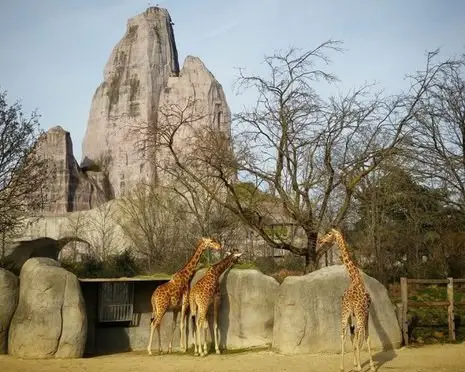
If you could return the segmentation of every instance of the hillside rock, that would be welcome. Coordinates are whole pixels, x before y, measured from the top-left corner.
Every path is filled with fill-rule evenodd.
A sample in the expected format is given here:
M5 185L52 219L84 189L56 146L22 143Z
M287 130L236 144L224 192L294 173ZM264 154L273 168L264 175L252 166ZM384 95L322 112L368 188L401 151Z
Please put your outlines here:
M14 270L20 270L26 261L27 262L30 258L39 257L45 257L57 260L63 248L69 243L74 241L81 242L85 242L77 237L68 237L57 239L46 237L42 237L36 239L19 241L13 242L6 246L5 254L5 258Z
M107 200L105 196L104 192L97 182L87 176L80 168L73 155L73 146L70 133L66 131L59 125L50 129L40 137L38 144L37 151L46 159L50 162L50 167L53 171L48 186L48 194L46 198L47 202L44 208L44 212L55 215L74 211L89 210L99 205Z
M219 321L219 337L220 349L231 349L261 347L271 344L273 331L275 302L278 292L279 284L275 279L264 274L259 271L250 269L232 269L220 276L221 298ZM197 271L192 281L192 286L203 276L205 269ZM209 321L212 325L212 307L209 312ZM209 341L213 340L212 326L210 328ZM193 340L191 335L188 340Z
M128 20L126 33L114 48L104 70L104 81L97 89L93 97L86 132L83 143L83 156L82 167L94 164L105 164L114 195L117 197L133 184L150 176L152 171L147 160L147 156L140 151L146 136L145 125L156 125L156 114L160 95L170 75L177 75L179 71L178 59L171 19L167 10L156 7L150 7L144 12Z
M11 320L15 311L18 302L19 290L19 280L14 274L4 269L0 268L0 354L7 354L8 332Z
M341 311L340 307L342 294L349 284L349 279L343 264L324 268L304 276L287 277L280 286L275 308L275 325L273 333L273 347L276 351L287 354L308 353L340 353L340 323ZM399 348L401 344L401 333L396 316L394 307L389 298L386 288L375 279L363 273L366 285L372 299L370 311L369 329L372 346L376 349L392 349ZM352 350L349 335L346 340L346 351Z
M63 358L82 357L86 341L87 329L87 321L84 301L79 282L75 275L60 267L56 261L48 258L31 258L23 265L20 275L20 287L19 302L10 325L8 345L9 354L23 358Z
M201 111L204 118L196 123L198 127L215 124L229 133L231 117L221 85L199 59L188 55L180 72L176 45L170 15L166 9L151 6L143 13L129 19L125 35L114 48L104 71L104 81L97 89L93 97L86 132L83 143L83 159L81 164L83 168L99 166L108 172L112 195L118 197L138 182L158 177L153 166L163 155L155 145L159 120L159 109L171 104L179 104L182 108L195 95L197 111ZM181 133L176 142L187 145L188 133Z
M180 72L179 76L174 76L169 78L166 86L161 95L159 107L161 107L158 120L161 126L165 120L163 112L172 113L172 107L186 108L186 110L191 116L192 122L190 126L186 126L180 129L175 136L174 147L180 149L185 156L190 156L188 155L190 143L197 137L195 134L197 130L208 129L224 133L229 139L231 127L231 115L222 86L199 58L192 56L187 56ZM169 161L170 156L166 151L160 150L158 161L159 163ZM161 176L162 179L166 178Z

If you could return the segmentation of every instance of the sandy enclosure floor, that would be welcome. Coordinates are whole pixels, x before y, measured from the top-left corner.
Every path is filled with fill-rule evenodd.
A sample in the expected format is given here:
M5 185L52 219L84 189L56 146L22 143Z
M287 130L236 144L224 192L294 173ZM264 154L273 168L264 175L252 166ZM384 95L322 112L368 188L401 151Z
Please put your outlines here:
M56 372L61 371L78 372L125 372L158 371L164 372L179 371L189 372L212 371L216 372L237 371L265 372L278 371L339 371L339 355L304 355L288 356L280 355L266 351L218 355L212 354L204 358L178 354L160 356L155 354L150 357L143 352L134 352L80 359L66 360L22 360L7 356L0 356L0 372ZM406 348L390 352L376 353L374 358L377 370L419 372L431 371L440 372L465 371L465 344L457 345L434 345L417 348ZM352 370L352 354L346 354L346 371ZM363 371L369 370L366 352L362 353Z

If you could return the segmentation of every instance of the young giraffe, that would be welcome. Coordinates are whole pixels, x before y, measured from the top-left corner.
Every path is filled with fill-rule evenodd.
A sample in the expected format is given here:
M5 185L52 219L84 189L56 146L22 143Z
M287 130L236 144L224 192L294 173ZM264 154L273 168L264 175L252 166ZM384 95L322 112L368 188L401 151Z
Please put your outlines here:
M180 270L173 275L170 281L157 287L152 295L151 300L153 315L151 321L151 326L149 342L147 349L149 355L152 355L151 349L154 330L157 329L158 339L159 353L162 353L160 330L160 325L164 315L167 310L173 310L173 315L172 332L168 348L169 354L172 350L172 343L176 327L177 317L180 310L183 315L188 305L188 295L190 282L195 273L196 267L202 254L206 249L210 248L218 251L221 247L220 243L213 239L209 238L201 238L193 255L186 265ZM186 345L184 345L184 330L185 326L184 319L182 315L180 324L181 332L181 349L186 350Z
M369 355L371 372L375 370L372 358L370 340L368 331L369 311L371 299L358 268L352 260L342 235L337 229L331 229L330 232L319 239L319 244L323 244L336 241L339 247L342 260L348 272L350 279L350 285L345 291L342 297L341 320L341 359L340 370L344 372L344 346L348 323L350 317L354 317L356 324L355 334L352 337L354 360L354 365L359 372L361 370L360 357L360 349L363 344L363 339L366 340ZM351 326L351 335L352 333L352 324Z
M209 307L213 302L214 315L214 337L216 354L220 354L218 342L218 320L220 301L220 290L219 279L222 273L235 263L237 262L242 253L228 253L227 257L209 268L201 279L192 286L189 295L189 303L191 319L196 321L192 321L193 326L194 348L194 355L206 356L208 353L206 339L206 334L208 327L208 321L206 321L206 317ZM203 352L202 349L201 334L203 333Z

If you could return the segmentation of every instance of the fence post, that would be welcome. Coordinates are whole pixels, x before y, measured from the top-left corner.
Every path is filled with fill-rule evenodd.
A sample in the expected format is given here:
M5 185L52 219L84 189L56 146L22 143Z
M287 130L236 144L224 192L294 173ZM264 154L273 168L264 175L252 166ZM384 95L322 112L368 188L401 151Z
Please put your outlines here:
M449 339L450 341L454 341L456 340L455 333L454 310L454 303L453 282L453 278L449 277L448 279L447 290L447 294L449 303L448 310L448 319L449 335Z
M406 345L407 347L409 342L408 337L408 321L407 316L408 306L408 293L407 278L403 277L401 277L400 282L401 286L401 290L402 312L402 319L401 317L402 325L402 333L405 347Z

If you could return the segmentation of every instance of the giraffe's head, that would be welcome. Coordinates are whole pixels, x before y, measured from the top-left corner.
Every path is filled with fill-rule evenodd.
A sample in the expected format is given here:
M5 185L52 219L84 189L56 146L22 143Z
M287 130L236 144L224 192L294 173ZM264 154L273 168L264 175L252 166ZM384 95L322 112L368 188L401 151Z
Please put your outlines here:
M339 233L336 229L332 228L325 235L318 239L318 244L322 244L331 243L336 239L336 237Z
M239 252L237 250L236 252L232 252L233 258L233 263L237 263L239 260L239 259L243 254L243 252Z
M226 257L224 258L232 258L232 265L236 264L239 260L239 259L243 254L244 253L236 249L232 249L231 251L227 251L226 253Z
M208 249L219 250L221 249L221 245L220 242L213 238L211 238L203 237L201 240L201 244L202 244L204 249Z

